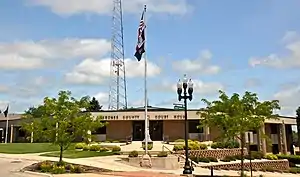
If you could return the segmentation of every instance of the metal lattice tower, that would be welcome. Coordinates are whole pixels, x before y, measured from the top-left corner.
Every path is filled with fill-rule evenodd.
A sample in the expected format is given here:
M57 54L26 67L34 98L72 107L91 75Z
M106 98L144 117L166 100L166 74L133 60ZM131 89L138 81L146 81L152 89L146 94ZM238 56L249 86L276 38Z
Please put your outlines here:
M122 5L121 0L113 0L114 5L113 9L112 20L112 28L111 49L111 53L110 76L110 83L109 104L108 109L113 110L126 109L127 107L126 79L124 56L123 30L123 28Z

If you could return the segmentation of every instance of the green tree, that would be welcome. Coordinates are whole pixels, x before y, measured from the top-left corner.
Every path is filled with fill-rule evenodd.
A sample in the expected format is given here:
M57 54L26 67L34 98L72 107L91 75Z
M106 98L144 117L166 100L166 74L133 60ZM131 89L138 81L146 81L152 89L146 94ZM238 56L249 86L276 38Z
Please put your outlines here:
M223 91L219 91L219 99L211 102L205 99L201 100L206 104L206 108L198 112L201 117L200 125L205 125L211 127L217 127L221 132L221 138L226 139L230 139L235 138L240 139L241 143L241 153L242 159L241 163L242 169L242 173L243 175L244 167L243 157L244 155L243 150L245 146L245 132L252 130L258 130L267 118L268 119L277 118L277 115L273 114L274 110L279 110L280 108L278 100L266 101L260 102L258 98L257 94L253 93L247 91L241 98L239 94L235 93L230 97Z
M102 105L100 105L98 100L97 100L94 96L90 102L90 108L89 106L87 110L91 112L96 112L101 110L102 109Z
M296 111L297 118L296 116L297 126L298 137L298 141L297 142L299 148L300 146L300 107L299 106L297 110Z
M293 142L298 143L298 133L296 131L292 131L292 138Z
M63 153L76 138L80 137L91 138L91 133L89 132L106 125L101 122L101 117L94 118L90 112L84 111L90 106L89 97L84 97L78 100L71 96L71 91L60 91L58 94L58 98L50 98L48 97L44 98L44 103L36 108L29 108L29 110L25 112L24 116L24 120L23 128L28 132L32 132L36 138L43 139L54 144L59 146L60 152L59 162L62 162Z

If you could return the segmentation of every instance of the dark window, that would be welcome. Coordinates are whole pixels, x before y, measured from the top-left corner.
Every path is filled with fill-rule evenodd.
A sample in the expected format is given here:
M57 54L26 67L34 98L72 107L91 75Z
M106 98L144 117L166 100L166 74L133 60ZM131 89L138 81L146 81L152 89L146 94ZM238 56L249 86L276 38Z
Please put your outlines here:
M197 126L201 125L199 124L199 120L189 120L188 123L189 129L189 133L203 133L203 128L197 128Z
M278 134L278 126L275 124L268 124L270 125L271 133L272 134Z
M18 136L21 137L25 137L26 133L25 131L20 128L18 130Z
M254 134L257 134L257 130L248 130L250 131Z
M92 134L106 134L106 126L104 126L102 127L97 129L96 131L92 132Z

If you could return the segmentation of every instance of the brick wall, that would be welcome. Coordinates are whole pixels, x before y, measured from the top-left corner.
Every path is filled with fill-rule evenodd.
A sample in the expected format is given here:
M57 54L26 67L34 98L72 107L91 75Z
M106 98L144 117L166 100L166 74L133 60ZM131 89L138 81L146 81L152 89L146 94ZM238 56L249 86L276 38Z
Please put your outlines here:
M213 157L218 159L222 159L227 156L231 156L240 155L241 153L241 148L237 148L233 149L218 149L200 150L189 150L189 156L200 157ZM178 153L182 155L186 154L185 153L185 151L180 151L176 153ZM248 153L246 148L244 148L244 155L247 155Z
M288 160L263 160L265 161L260 161L252 162L252 169L255 170L261 170L269 168L276 170L283 170L281 171L288 170L289 168L289 164ZM241 164L239 161L238 163L234 162L226 162L228 163L219 164L215 164L207 166L201 166L204 168L209 168L213 167L215 169L235 170L240 170L241 168ZM245 162L244 165L244 167L246 170L250 170L250 164L249 162Z

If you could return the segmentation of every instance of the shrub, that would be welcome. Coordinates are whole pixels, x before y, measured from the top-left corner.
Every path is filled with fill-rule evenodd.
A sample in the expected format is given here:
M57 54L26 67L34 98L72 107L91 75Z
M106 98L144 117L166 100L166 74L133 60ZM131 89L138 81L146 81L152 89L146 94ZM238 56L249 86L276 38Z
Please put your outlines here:
M41 163L38 167L38 169L42 172L50 172L52 169L52 163L49 161L45 161Z
M61 161L59 162L55 162L54 165L59 166L66 166L67 163L65 161Z
M151 150L153 148L153 144L149 144L147 145L148 150ZM142 146L145 151L145 147L147 147L144 145Z
M51 171L53 174L61 174L66 173L65 167L63 166L58 166L54 165Z
M72 172L72 171L74 168L75 167L71 164L69 164L65 166L65 169L70 172Z
M117 140L113 140L115 141L112 141L112 143L119 143L121 142Z
M121 150L122 149L118 146L113 146L112 148L112 152L120 152Z
M300 168L291 168L290 167L289 172L295 174L300 173Z
M211 144L211 148L215 149L220 148L220 149L224 148L224 144L220 142L215 142Z
M211 148L213 149L217 149L217 148L221 149L228 148L230 149L235 148L239 148L240 146L239 142L235 140L228 140L230 141L222 142L215 142L211 144Z
M106 141L103 142L105 143L111 143L111 141L110 140L106 140Z
M162 151L158 153L157 157L167 157L168 155L169 154L165 151Z
M138 157L138 152L134 150L135 151L131 151L129 154L129 157Z
M260 151L251 151L251 156L255 159L262 159L264 157L262 152Z
M226 162L235 161L236 160L235 156L228 156L224 157L221 161Z
M193 162L198 163L199 162L197 157L193 156L190 156L190 160L195 161Z
M100 151L101 150L101 146L99 145L93 145L91 146L90 147L90 151Z
M279 154L278 156L277 154L278 159L286 159L290 162L294 163L295 164L300 164L300 156L298 155L287 155Z
M213 143L209 146L213 149L217 149L218 147L217 148L217 143Z
M208 158L200 157L198 158L198 162L209 163L210 161Z
M207 157L207 160L208 158L210 162L218 162L217 158L213 157Z
M71 169L71 172L74 173L81 173L85 171L78 165L75 165L73 169Z
M224 143L223 147L226 148L232 149L233 148L239 148L240 146L239 142L235 140L231 140L224 142Z
M83 146L83 151L89 151L90 150L90 146L86 145Z
M101 147L100 150L100 152L105 152L109 151L109 148L105 147Z
M241 155L236 155L234 156L235 160L241 160L242 159Z
M75 149L83 149L83 147L87 144L83 143L78 143L76 144L75 145Z
M206 144L199 144L200 150L206 150L208 148Z
M173 150L173 151L177 151L184 150L184 146L182 145L174 145Z
M175 142L185 142L185 140L183 139L179 139L175 140Z
M269 160L278 160L278 157L276 155L272 154L269 154L265 155L264 159L265 158Z
M274 168L270 167L266 167L265 170L268 172L274 172L275 171Z

